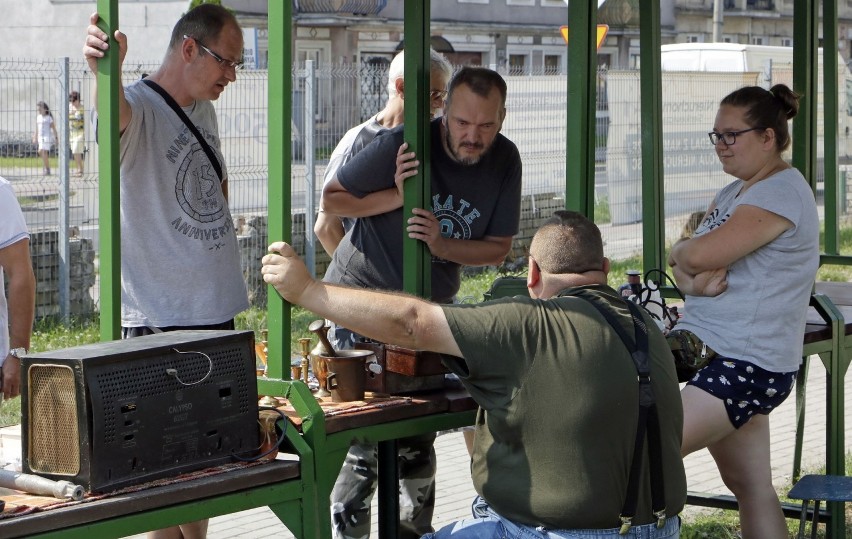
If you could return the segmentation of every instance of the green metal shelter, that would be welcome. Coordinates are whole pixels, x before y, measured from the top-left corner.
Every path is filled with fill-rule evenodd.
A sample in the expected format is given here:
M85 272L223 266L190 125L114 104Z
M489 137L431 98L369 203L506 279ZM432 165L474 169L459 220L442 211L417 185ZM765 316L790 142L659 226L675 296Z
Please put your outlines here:
M567 97L565 205L593 218L597 1L570 0L567 21L571 34L565 90ZM643 263L645 268L666 267L663 210L663 173L660 3L642 0L640 12L642 213ZM268 220L270 240L292 241L290 186L292 85L290 70L292 63L292 3L288 0L268 0L269 76ZM100 186L101 288L101 337L105 340L119 338L120 250L118 196L119 162L117 124L110 119L117 116L118 57L110 52L98 67L99 153ZM817 47L821 24L823 43L838 43L837 0L794 0L794 61L793 90L803 96L800 112L793 125L793 165L815 184L817 161ZM406 82L405 139L418 156L429 156L426 115L429 76L430 0L405 0L404 28L406 57L405 78ZM821 254L823 264L850 264L852 258L838 253L838 175L837 132L838 96L837 47L824 48L824 139L825 239ZM286 392L289 387L289 364L290 306L270 290L268 306L269 340L268 381L258 381L262 393ZM828 405L832 422L827 438L827 474L844 475L843 380L848 364L843 344L836 344L828 370L833 368ZM430 258L425 244L404 237L405 291L428 296ZM428 205L429 158L421 158L423 171L406 184L405 211ZM110 34L119 26L119 0L97 0L103 30ZM845 537L842 502L830 503L829 535L833 537Z

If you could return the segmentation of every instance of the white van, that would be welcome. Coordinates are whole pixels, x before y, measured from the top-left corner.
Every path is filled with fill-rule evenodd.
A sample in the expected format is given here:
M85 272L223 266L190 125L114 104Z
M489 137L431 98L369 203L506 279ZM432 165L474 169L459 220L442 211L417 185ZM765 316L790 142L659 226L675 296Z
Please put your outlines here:
M686 43L665 45L661 46L661 71L707 71L730 72L760 72L771 68L773 61L792 65L792 47L750 45L727 43Z

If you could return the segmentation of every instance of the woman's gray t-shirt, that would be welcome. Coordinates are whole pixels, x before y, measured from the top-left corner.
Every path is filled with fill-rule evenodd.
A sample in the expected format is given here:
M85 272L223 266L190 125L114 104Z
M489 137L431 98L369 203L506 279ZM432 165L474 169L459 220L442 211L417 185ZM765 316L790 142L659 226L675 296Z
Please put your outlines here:
M717 297L687 296L684 316L677 327L692 331L722 356L748 361L771 372L789 372L797 370L802 358L803 337L809 300L819 263L819 219L813 192L799 170L789 168L756 183L743 194L738 196L744 182L738 179L717 193L714 209L696 230L695 236L699 236L723 225L739 205L749 205L765 209L789 220L794 225L772 241L733 263L728 269L728 288Z

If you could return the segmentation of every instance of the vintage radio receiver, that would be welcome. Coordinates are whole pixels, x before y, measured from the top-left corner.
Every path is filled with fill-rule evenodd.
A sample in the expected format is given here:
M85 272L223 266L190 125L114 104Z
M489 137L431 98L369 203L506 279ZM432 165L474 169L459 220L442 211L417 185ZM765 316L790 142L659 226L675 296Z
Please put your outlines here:
M257 393L253 333L249 331L177 331L136 338L106 342L27 356L22 361L22 433L23 471L58 480L67 480L81 485L89 491L101 492L236 460L234 456L251 457L259 447Z

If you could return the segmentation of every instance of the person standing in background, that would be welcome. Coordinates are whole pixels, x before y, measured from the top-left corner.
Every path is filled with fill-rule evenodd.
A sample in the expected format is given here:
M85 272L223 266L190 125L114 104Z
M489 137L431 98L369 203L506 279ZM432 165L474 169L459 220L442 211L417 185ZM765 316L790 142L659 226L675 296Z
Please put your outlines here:
M331 156L324 175L324 186L331 182L338 170L373 140L382 130L391 129L403 123L404 117L404 50L391 61L388 73L388 100L383 110L365 122L349 130L340 141ZM446 95L446 87L452 73L452 67L443 55L431 48L430 53L430 120L443 108ZM325 251L332 257L335 250L347 231L351 228L354 220L327 214L323 209L321 200L314 231Z
M85 112L80 100L80 95L78 91L71 91L69 95L69 106L70 150L77 167L75 176L80 177L83 175L83 156L85 149L85 130L84 126Z
M228 176L221 149L216 112L212 104L235 78L242 63L243 33L234 15L220 5L202 4L185 13L174 26L164 61L150 76L126 86L118 85L120 150L122 338L128 338L166 331L185 329L233 330L235 316L248 307L248 298L240 264L234 224L228 206ZM98 62L111 45L122 64L127 51L127 37L118 30L110 37L97 26L98 13L91 15L83 52L92 73L96 72ZM149 539L200 539L206 537L208 523L206 519L148 533Z
M3 286L0 286L0 368L3 398L9 399L20 395L20 359L26 356L29 350L35 310L35 279L29 249L29 236L23 214L17 199L9 182L0 176L0 284L6 279L8 283L8 298Z
M324 208L329 214L355 218L355 223L339 243L324 281L386 291L403 289L403 233L426 244L431 254L432 299L440 303L452 303L460 286L461 266L500 265L506 258L519 227L522 165L516 145L499 133L506 115L506 82L497 72L485 68L465 67L456 73L449 85L443 117L430 121L431 151L430 208L412 208L413 215L403 216L402 184L418 171L419 162L413 152L406 152L403 125L383 132L335 173L323 190ZM400 491L400 539L415 539L432 530L431 522L435 500L435 433L399 439ZM377 463L375 443L356 443L351 446L332 492L333 538L354 539L370 536L370 501L375 490ZM338 349L352 348L361 336L347 328L334 325L329 331L329 341Z
M47 104L43 101L38 101L37 107L36 129L33 138L33 142L38 144L38 152L42 160L43 166L43 175L47 176L51 174L49 159L50 152L58 139L58 136L54 119Z

